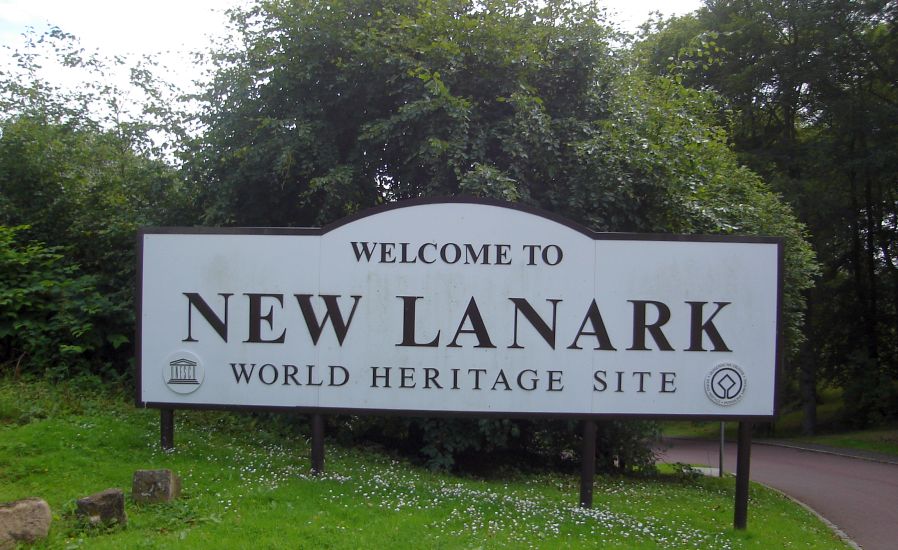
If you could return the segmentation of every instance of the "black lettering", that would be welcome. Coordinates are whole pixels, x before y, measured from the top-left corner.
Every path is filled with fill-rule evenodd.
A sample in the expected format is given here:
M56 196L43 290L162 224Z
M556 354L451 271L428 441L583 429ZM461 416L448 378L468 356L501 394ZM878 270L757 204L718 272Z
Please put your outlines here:
M361 260L363 255L369 263L370 262L374 251L376 248L377 243L361 242L351 242L351 244L358 262L362 261Z
M329 365L329 386L334 387L339 387L344 385L348 382L349 378L349 374L346 368L339 365ZM338 369L342 374L342 380L337 384L335 374Z
M277 382L278 378L278 369L272 364L263 364L260 368L258 375L259 380L266 385L271 385ZM266 372L266 368L270 368L270 370L273 374L270 381L266 381L264 374Z
M707 334L713 347L711 351L718 352L731 352L723 340L713 321L717 314L726 306L731 302L714 302L717 307L713 314L707 320L703 320L703 315L702 311L703 307L707 302L686 302L690 307L691 311L690 334L690 347L684 351L706 351L703 346L703 335Z
M312 294L296 294L295 296L299 305L307 327L314 344L316 346L326 324L330 320L335 332L339 345L342 345L345 338L361 297L356 295L351 296L354 300L352 308L348 318L345 322L337 300L342 295L318 295L326 304L326 313L319 324L311 300Z
M511 259L507 257L509 253L510 249L510 245L504 244L495 244L496 254L496 265L511 265Z
M453 381L451 389L456 390L460 389L458 385L458 375L460 371L460 369L456 368L451 369L451 370L453 374Z
M474 373L475 377L475 381L474 390L480 390L480 378L481 374L487 373L486 369L468 369L468 374Z
M527 265L535 265L535 256L540 247L541 249L540 245L523 245L524 250L528 253Z
M529 369L525 369L520 372L517 377L517 384L520 389L527 391L531 391L535 390L538 384L538 374L535 370ZM529 387L524 385L523 378L526 373L531 373L532 377L528 381L529 383Z
M632 376L639 376L639 389L636 391L639 393L645 393L644 386L644 379L647 374L650 378L652 373L647 371L637 371L632 373Z
M308 364L310 365L306 365L307 369L307 379L306 386L322 386L323 382L321 381L313 382L313 376L315 365Z
M476 264L481 263L485 265L489 265L489 245L485 244L481 245L480 250L477 252L472 244L465 244L465 264L467 265L472 263ZM482 256L482 262L481 259L481 254Z
M290 382L292 379L293 385L300 386L303 385L298 382L295 376L298 372L298 366L290 364L284 364L284 376L283 385L290 385Z
M400 388L412 388L417 387L413 380L414 376L414 368L408 367L400 367ZM409 381L410 385L407 384Z
M604 392L607 388L607 383L605 379L607 372L603 370L599 370L594 372L594 380L596 384L601 384L601 389L594 384L593 390L599 392Z
M462 254L461 249L457 244L453 243L447 243L442 246L440 250L440 256L443 261L448 264L453 264L457 263L460 259ZM450 260L446 252L451 248L453 251L454 257Z
M263 298L274 298L283 308L283 295L279 294L257 294L251 293L246 295L249 299L249 322L248 327L249 331L248 338L244 343L284 343L286 330L285 328L278 338L272 339L262 339L261 335L262 327L261 321L267 322L269 329L274 329L273 316L273 304L269 309L267 314L263 315L261 313Z
M504 370L500 369L498 374L491 388L491 391L495 391L497 385L501 383L505 386L505 391L511 391L511 388L509 384L506 376Z
M436 252L437 247L436 243L425 243L419 247L418 252L418 257L423 263L428 264L432 264L436 262L436 258L430 260L429 261L425 255L426 248L431 247Z
M390 388L390 373L391 367L383 367L384 371L384 374L378 374L378 367L371 367L372 371L372 382L370 387L375 388L379 387L378 382L379 378L385 382L383 387Z
M619 393L623 392L622 387L622 383L623 371L616 371L617 377L617 387L615 391L615 393Z
M440 331L438 331L435 337L428 343L417 343L415 335L416 301L424 298L421 296L396 296L403 300L403 341L395 346L420 347L437 347L439 343Z
M562 261L563 257L563 252L561 248L556 245L546 245L542 250L542 257L543 261L546 265L553 266L558 265ZM550 257L549 252L554 250L554 262L549 259Z
M473 334L477 337L478 343L474 348L495 348L491 341L483 320L476 303L472 296L452 341L447 347L461 347L457 342L458 337L462 334ZM465 322L470 319L473 329L464 329Z
M223 320L218 316L198 293L182 293L188 298L188 336L182 341L187 342L196 342L197 340L192 337L192 309L195 308L216 332L224 342L227 342L228 308L228 300L232 293L219 293L218 295L224 298L224 316Z
M249 372L247 372L247 365L244 363L230 363L235 379L235 381L239 384L241 380L242 380L249 384L251 376L253 375L256 364L254 363L250 365Z
M595 336L597 340L597 345L593 350L601 350L616 351L611 342L606 328L603 321L599 308L595 300L593 300L585 316L575 339L568 349L583 349L578 346L579 337L584 336ZM592 327L592 331L583 331L588 321Z
M676 374L675 372L661 372L661 388L660 393L675 393L676 389L674 386ZM672 389L667 389L669 387Z
M547 299L546 301L552 303L552 324L551 328L539 315L526 299L520 298L508 298L515 304L514 323L514 339L513 344L508 348L517 349L524 349L518 343L518 313L521 312L531 325L540 335L551 348L555 350L557 304L563 300L557 299Z
M380 243L380 263L395 263L394 252L395 243Z
M437 380L439 373L438 369L432 368L425 368L425 384L424 389L430 389L432 384L437 388L442 390L442 387Z
M404 242L400 244L401 254L401 258L400 263L407 264L412 264L417 263L417 258L413 256L409 260L408 252L408 248L410 243Z
M633 317L633 345L627 350L649 350L646 346L646 331L650 334L661 351L674 351L660 328L670 320L670 309L666 304L656 301L629 300L633 305L634 312ZM658 312L657 320L653 323L649 324L646 320L646 306L650 304L655 307Z
M557 387L556 389L555 384L560 384L561 382L562 371L554 370L548 370L548 386L547 391L563 391L563 386Z

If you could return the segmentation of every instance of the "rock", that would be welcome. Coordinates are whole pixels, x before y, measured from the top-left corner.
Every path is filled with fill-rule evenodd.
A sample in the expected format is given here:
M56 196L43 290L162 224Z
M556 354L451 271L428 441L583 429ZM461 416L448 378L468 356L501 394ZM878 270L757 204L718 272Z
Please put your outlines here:
M134 473L132 484L132 499L138 503L152 503L167 502L178 498L181 486L180 478L169 469L161 469L157 470L139 470Z
M31 543L48 536L52 516L50 508L45 500L38 498L29 498L22 500L0 504L0 550L13 549L19 542Z
M124 504L124 492L120 489L107 489L107 490L76 500L76 515L85 519L92 525L116 523L124 525L127 521Z

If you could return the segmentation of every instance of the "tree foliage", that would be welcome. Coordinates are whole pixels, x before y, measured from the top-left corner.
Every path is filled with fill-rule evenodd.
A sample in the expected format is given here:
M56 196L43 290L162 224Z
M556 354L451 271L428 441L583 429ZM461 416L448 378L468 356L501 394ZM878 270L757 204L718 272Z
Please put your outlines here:
M825 267L818 288L809 292L810 306L809 340L800 357L808 432L813 429L814 385L818 374L845 387L849 421L859 426L898 414L898 396L893 381L898 373L898 309L898 262L896 256L898 205L898 148L898 4L885 1L710 0L694 15L663 22L639 47L640 54L655 74L666 74L694 88L713 90L721 96L722 112L730 116L730 134L741 159L764 176L793 204L799 215L810 227L815 247Z
M264 0L231 14L236 39L213 54L216 67L199 116L205 130L187 167L200 186L207 224L308 226L324 224L364 207L415 197L466 194L518 201L557 213L600 231L621 231L782 235L787 241L785 326L790 351L801 343L803 295L816 268L802 225L756 174L741 166L729 147L713 95L685 87L674 77L637 71L630 58L610 46L617 37L593 5L562 1L536 2L434 0L425 2L401 0L361 1ZM443 465L504 440L509 448L539 448L555 425L489 421L398 419L375 422L377 432L413 436L430 462ZM369 419L351 428L366 432Z
M191 167L204 189L209 222L244 225L321 225L366 206L413 197L469 194L519 201L553 211L601 231L769 234L788 237L789 339L794 348L800 340L802 293L815 269L802 227L754 173L740 166L717 119L713 96L680 85L672 78L640 74L608 45L615 36L595 7L572 2L440 2L362 2L266 1L232 15L240 45L217 53L218 70L204 97L204 136Z
M12 54L17 63L0 74L0 228L21 227L13 233L5 233L8 251L34 270L34 275L52 283L52 297L42 302L29 325L15 325L16 344L9 344L0 362L15 359L21 370L41 372L49 368L60 374L80 372L128 373L134 349L129 345L134 331L133 291L136 260L134 250L136 229L142 225L175 223L188 217L193 204L188 186L181 181L174 167L160 157L165 151L155 146L151 134L163 128L147 111L154 108L151 100L141 115L127 114L123 94L109 82L106 62L100 57L84 53L75 39L56 28L38 38L31 36L25 50ZM45 329L55 334L76 322L80 307L84 326L73 330L84 342L43 346L41 338L23 339L40 319L56 319ZM40 66L52 62L70 70L86 70L92 84L72 89L51 84L42 77ZM153 78L137 66L132 74L143 91L153 90ZM13 276L3 280L3 291L18 296L17 284L31 284L28 280ZM15 316L25 316L26 304L13 301L8 304ZM31 258L25 252L47 250ZM61 308L55 318L49 313L53 307ZM72 284L62 284L67 276Z
M775 58L732 80L731 84L765 82L739 95L769 94L756 114L720 102L730 96L701 79L727 59L717 37L732 31L706 29L701 20L671 22L655 38L658 51L676 46L674 71L657 63L655 49L647 58L611 46L620 38L594 5L562 0L268 0L231 12L235 38L210 54L215 65L208 87L196 98L201 108L189 135L185 116L147 62L131 67L130 97L111 75L126 62L85 53L72 36L53 28L13 55L16 64L0 72L0 364L62 375L84 372L126 373L133 327L134 232L139 226L208 224L318 226L366 207L411 198L462 194L516 201L560 214L599 231L780 235L787 239L784 320L788 350L794 354L800 345L804 294L816 269L803 226L756 173L744 167L730 148L722 106L741 116L733 141L743 151L774 138L790 150L752 164L767 176L780 174L779 163L796 157L805 136L827 136L817 151L822 159L836 151L844 154L844 134L826 134L809 111L813 95L803 84L787 99L773 87L783 76L762 78L764 68L778 69ZM444 467L484 451L523 451L559 459L577 438L574 423L454 419L349 419L342 433L401 439L432 464ZM876 172L859 162L872 143L883 153L888 137L873 132L857 133L845 170L855 173L851 196L861 202L851 211L853 232L832 234L839 239L849 235L850 266L831 281L865 290L868 305L897 252L885 234L895 230L894 209L867 197L890 197L884 178L889 164L876 165ZM607 424L601 430L602 464L640 470L648 465L643 439L651 435L652 425ZM867 68L889 75L894 59L888 33L870 31L856 17L831 20L851 27L870 50ZM867 96L891 98L888 86L857 87L861 74L841 80L832 113L855 112ZM49 84L39 66L49 60L90 75L83 86L72 89ZM818 119L843 131L858 130L844 116ZM768 40L764 23L751 28L751 42ZM887 333L881 311L873 307L880 336ZM639 70L644 59L655 59L656 71ZM751 128L747 121L773 121ZM848 71L856 60L840 61Z
M89 357L107 342L102 316L112 308L109 299L96 291L96 277L79 273L77 266L67 264L57 249L49 248L38 242L22 242L22 233L27 227L0 227L0 365L7 364L17 373L39 364L44 374L59 377L78 371L90 373Z

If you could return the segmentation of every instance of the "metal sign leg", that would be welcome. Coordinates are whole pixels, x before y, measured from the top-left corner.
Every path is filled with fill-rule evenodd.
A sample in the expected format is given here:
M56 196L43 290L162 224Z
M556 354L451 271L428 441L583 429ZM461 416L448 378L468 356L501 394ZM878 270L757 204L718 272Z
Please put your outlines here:
M719 456L719 460L718 477L724 477L724 462L725 440L725 422L720 422L720 435Z
M595 471L596 437L596 426L594 420L588 419L583 421L583 437L581 458L582 462L581 469L580 498L580 508L592 508L593 500L593 487Z
M160 416L161 448L166 451L174 449L174 410L172 409L162 408L164 409L160 409Z
M747 525L747 520L749 489L751 444L751 428L752 426L750 422L739 422L738 429L738 442L737 457L735 503L734 510L734 528L740 530L745 530Z
M311 430L312 434L311 449L311 468L313 474L320 474L324 472L324 417L320 414L313 414L311 420Z

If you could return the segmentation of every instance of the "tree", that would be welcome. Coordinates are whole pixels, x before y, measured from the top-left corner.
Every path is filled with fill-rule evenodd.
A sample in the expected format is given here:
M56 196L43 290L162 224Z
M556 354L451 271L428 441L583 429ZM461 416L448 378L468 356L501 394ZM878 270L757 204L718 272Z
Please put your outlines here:
M809 225L817 252L825 266L818 288L808 291L811 313L807 343L799 358L806 433L814 431L817 371L844 386L848 421L860 426L898 413L898 398L892 381L898 373L898 341L895 333L898 292L895 255L896 167L895 139L898 128L898 42L895 38L898 10L894 2L870 1L710 0L696 14L662 23L638 48L655 74L668 74L693 87L712 90L722 97L723 113L731 114L731 138L742 160L769 180L794 206L801 219Z
M18 62L0 72L0 223L0 228L19 227L5 243L16 259L19 248L49 250L54 261L28 264L48 272L48 282L69 278L84 287L104 297L90 305L84 297L84 320L92 330L78 330L82 337L101 335L101 341L67 348L78 351L78 358L54 356L61 348L28 348L21 370L41 372L54 365L74 365L71 371L126 375L133 352L130 343L134 322L133 292L135 276L134 234L141 225L172 224L191 220L191 193L164 156L166 149L154 145L150 133L164 130L147 112L137 116L127 111L124 92L108 83L106 62L100 57L84 54L74 37L54 28L39 38L29 37L27 48L10 56ZM55 62L71 70L87 70L88 84L74 89L57 87L42 79L40 65ZM154 92L153 75L136 66L132 73L143 92ZM16 293L17 278L3 279L4 292ZM170 117L172 112L156 110L152 98L144 107ZM16 316L24 315L28 304L15 309ZM51 300L40 307L49 311L55 305ZM72 307L60 300L56 307ZM13 355L6 354L0 361L9 360ZM66 369L56 369L57 373L66 374ZM77 315L67 309L69 317Z
M60 377L77 372L91 372L90 355L105 346L107 336L102 325L102 317L111 307L110 301L96 290L96 277L80 273L77 266L65 263L63 254L38 242L22 242L20 236L26 227L0 227L0 318L0 365L8 364L17 376L23 371L39 371L52 377Z
M615 36L595 6L563 1L537 2L434 0L331 1L265 1L231 14L237 40L213 54L217 67L206 93L200 119L205 131L187 167L201 185L207 223L302 226L323 224L367 206L420 196L467 194L500 198L542 207L601 231L766 234L784 235L787 240L786 328L791 350L800 342L802 294L816 268L800 223L754 173L740 166L728 147L711 95L684 87L671 78L640 73L610 45ZM398 420L401 435L413 433L434 461L487 446L487 435L534 443L546 432L527 423L445 422Z

